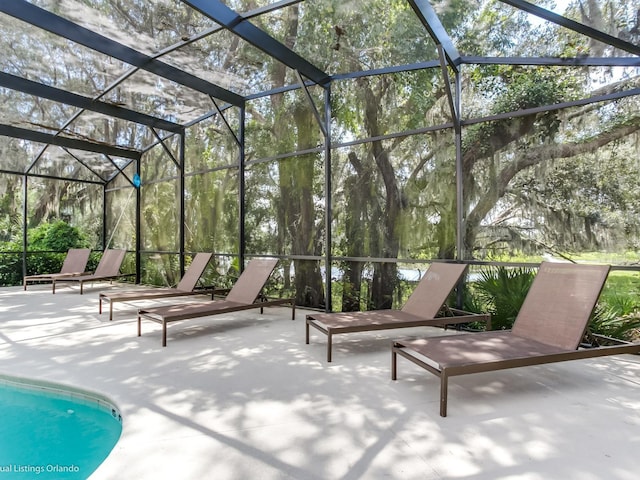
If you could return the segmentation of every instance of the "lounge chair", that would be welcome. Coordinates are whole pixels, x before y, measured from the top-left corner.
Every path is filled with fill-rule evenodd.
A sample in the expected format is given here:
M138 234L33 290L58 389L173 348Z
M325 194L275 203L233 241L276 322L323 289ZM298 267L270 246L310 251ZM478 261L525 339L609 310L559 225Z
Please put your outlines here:
M163 298L194 295L206 293L212 293L211 289L194 290L198 281L212 257L212 253L197 253L177 286L173 288L155 288L134 290L101 292L99 295L99 312L101 315L103 301L108 301L110 305L109 312L109 319L111 322L113 315L113 304L116 302L146 300Z
M84 282L88 282L106 280L110 280L122 276L119 271L125 255L127 251L118 249L106 249L94 273L85 275L65 276L53 279L52 291L55 295L56 282L77 282L80 286L80 294L83 294L83 286Z
M394 341L392 347L392 380L397 379L397 354L440 377L440 415L445 417L447 413L448 378L452 376L610 355L640 352L640 343L628 343L590 348L579 348L587 330L589 320L608 275L609 266L550 263L542 263L515 321L512 330L507 330Z
M292 320L295 320L295 300L291 298L268 299L260 294L277 263L277 259L252 259L229 292L225 299L201 303L192 303L143 309L138 310L138 336L141 336L141 320L145 318L162 325L162 346L166 348L167 340L167 324L173 322L188 319L227 313L249 309L260 308L261 314L264 306L268 306L288 304L292 305Z
M401 310L379 310L359 312L346 312L310 314L306 318L306 343L309 344L309 327L312 326L327 335L327 362L332 362L332 336L337 334L423 326L443 326L473 322L486 322L487 329L490 329L490 316L483 314L474 314L455 309L444 307L447 298L466 270L467 265L450 263L432 263Z
M69 249L59 273L41 274L25 276L23 280L24 290L27 290L27 283L32 282L53 281L54 279L72 275L79 275L84 274L90 253L90 249Z

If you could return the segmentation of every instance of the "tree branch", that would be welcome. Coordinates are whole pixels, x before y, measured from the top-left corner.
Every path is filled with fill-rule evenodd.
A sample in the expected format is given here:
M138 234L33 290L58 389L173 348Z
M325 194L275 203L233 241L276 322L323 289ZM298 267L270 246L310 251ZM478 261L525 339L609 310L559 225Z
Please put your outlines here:
M594 151L612 142L628 136L640 130L640 116L633 118L624 125L612 128L586 141L562 144L547 145L531 148L504 167L496 176L495 180L467 217L467 242L472 241L478 226L495 205L496 201L504 195L510 182L516 174L525 169L542 163L564 158L569 158Z

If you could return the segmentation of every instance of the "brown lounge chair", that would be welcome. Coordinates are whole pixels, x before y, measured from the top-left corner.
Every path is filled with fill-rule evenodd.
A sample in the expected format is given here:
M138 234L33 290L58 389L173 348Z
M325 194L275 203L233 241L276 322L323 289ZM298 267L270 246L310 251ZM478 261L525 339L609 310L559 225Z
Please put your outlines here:
M99 295L99 312L101 315L103 301L108 301L110 305L109 312L109 319L111 322L113 315L113 303L118 302L144 300L211 293L211 289L194 290L198 281L212 257L212 253L197 253L179 283L175 288L156 288L122 291L117 291L101 292Z
M640 352L640 342L590 348L579 348L587 330L589 320L608 275L609 266L550 263L544 262L541 266L510 331L498 331L394 341L392 348L392 380L397 379L397 355L404 357L440 377L440 415L445 417L447 413L447 398L448 378L452 376L610 355Z
M138 309L138 336L141 336L141 319L145 318L162 325L162 346L165 347L167 342L167 324L171 322L200 317L227 313L249 309L260 308L261 313L264 306L288 304L292 305L292 320L295 319L295 300L290 298L271 299L261 296L261 292L277 263L277 259L252 259L249 263L227 295L224 300L215 300L203 303L192 303L144 309Z
M327 362L332 362L332 336L336 334L424 326L442 326L481 321L485 321L488 329L490 329L490 316L483 314L474 314L451 308L443 307L449 295L462 276L468 265L449 263L432 263L401 310L381 310L358 312L344 312L317 314L311 314L306 316L306 343L309 344L309 327L312 326L327 335ZM439 316L442 312L446 315Z
M125 255L127 251L118 249L106 249L94 273L90 274L73 276L66 276L53 279L52 291L55 295L56 282L78 282L80 286L80 294L83 294L83 283L92 281L109 280L122 276L119 271Z
M59 273L45 274L41 274L25 276L23 280L24 290L27 290L27 286L28 282L34 282L49 281L53 282L54 279L72 275L79 275L84 274L90 253L90 249L69 249Z

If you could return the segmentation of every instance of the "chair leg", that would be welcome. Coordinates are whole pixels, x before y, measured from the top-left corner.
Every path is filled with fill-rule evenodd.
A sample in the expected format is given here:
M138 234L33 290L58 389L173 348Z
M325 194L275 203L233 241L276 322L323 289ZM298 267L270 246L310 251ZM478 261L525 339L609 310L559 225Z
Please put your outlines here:
M448 377L447 372L443 370L440 374L441 383L440 392L440 414L443 418L447 416L447 408L448 386Z
M167 343L167 322L163 320L162 325L162 346L165 347L166 347Z
M327 333L327 362L331 362L332 360L332 335L330 329Z
M391 379L395 381L396 379L397 381L397 354L395 350L395 345L392 346L391 357Z
M141 335L141 317L139 313L137 318L138 328L138 337L142 336Z
M305 343L308 344L310 343L310 330L308 318L305 323Z

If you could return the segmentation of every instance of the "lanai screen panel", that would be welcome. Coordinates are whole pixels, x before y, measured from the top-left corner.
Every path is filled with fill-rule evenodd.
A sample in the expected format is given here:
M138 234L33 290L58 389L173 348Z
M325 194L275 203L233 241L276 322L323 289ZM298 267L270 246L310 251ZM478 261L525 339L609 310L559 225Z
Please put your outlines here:
M185 250L194 252L203 251L229 254L239 251L240 234L239 229L239 219L238 167L199 173L185 177Z
M143 70L138 70L119 85L117 101L135 111L177 123L183 124L196 119L208 113L213 109L213 105L208 95L154 74ZM152 135L148 135L149 142L156 140ZM151 144L146 142L145 147Z
M289 70L280 62L226 29L221 29L212 34L183 47L162 57L163 61L180 68L196 76L207 80L235 93L242 95L269 90L282 84L280 73ZM297 83L295 76L290 71L285 84Z
M106 198L105 211L106 223L104 227L106 235L102 242L106 248L124 248L128 250L136 250L136 189L130 182L135 172L135 166L132 162L125 166L123 161L122 174L118 175L108 183L105 193ZM124 261L130 261L129 255Z
M239 112L237 108L224 110L224 120L218 115L213 115L186 129L185 154L185 173L190 175L214 169L239 165L240 156L239 135Z
M245 203L246 215L246 248L248 254L309 255L322 256L322 246L324 242L324 155L320 153L311 153L277 160L256 163L247 167Z
M429 69L338 81L332 85L332 104L333 108L332 137L334 143L340 143L431 128L441 128L452 125L452 117L440 69L430 68Z
M448 130L428 134L407 136L337 148L332 151L333 207L333 232L332 255L340 257L359 258L363 257L408 259L453 258L455 251L456 207L455 149L453 133Z
M18 241L22 235L23 209L22 210L24 193L23 176L16 181L16 176L11 174L0 173L0 201L3 207L0 211L0 242Z
M77 227L88 236L89 245L96 245L100 238L102 225L101 218L95 216L95 211L102 211L102 189L101 185L90 184L68 180L64 180L36 177L29 177L27 185L27 220L29 228L33 229L42 224L49 223L59 220L63 220L70 225Z
M157 146L144 155L141 161L141 174L142 184L140 188L141 198L140 212L141 216L141 236L142 250L166 252L179 252L180 240L179 228L180 212L180 200L181 191L178 176L179 168L169 154L161 146Z
M0 285L20 285L22 280L22 245L23 225L24 177L17 177L12 174L0 173L0 207L0 244L3 250L0 254Z
M4 107L0 111L0 123L3 124L49 134L55 134L63 127L66 120L79 111L78 108L9 89L0 88L0 101Z
M180 250L179 220L180 216L178 209L180 205L178 200L180 191L177 180L165 180L161 182L143 184L141 188L141 203L140 207L142 246L143 250L166 252L176 252Z
M54 87L61 88L77 94L92 97L97 95L118 78L127 68L125 64L105 55L2 13L0 13L0 44L3 54L0 59L3 72Z
M123 148L142 150L154 142L156 138L152 133L149 128L143 125L91 111L83 111L71 124L62 129L60 134L69 137L88 140L95 142L117 146ZM160 135L165 136L168 134L158 129Z
M8 137L4 136L0 136L0 157L2 170L23 174L27 172L33 161L46 145L39 143L21 139Z
M316 148L324 145L324 139L320 125L314 114L314 108L303 91L296 90L260 98L247 102L247 110L245 134L246 140L246 156L248 160L254 160L284 155ZM319 112L321 121L325 123L323 107L323 90L319 87L309 87L309 93L313 100L315 107Z
M231 107L223 112L224 120L218 113L190 127L186 131L185 170L185 250L190 251L206 251L222 253L231 253L239 251L240 234L239 229L239 204L239 174L240 148L238 141L240 128L239 123L239 110Z
M337 74L378 69L438 59L436 47L406 0L373 0L364 2L357 0L338 1L334 0L317 0L300 2L261 16L254 22L281 42L291 45L292 49L322 70L330 74Z
M118 2L103 0L89 2L78 0L40 0L35 3L71 21L120 43L149 55L154 55L166 48L179 43L196 34L211 24L211 20L201 15L181 2L169 0L153 0Z
M141 167L139 172L143 186L153 183L158 183L167 180L173 180L177 178L180 172L178 151L179 147L178 142L178 137L175 136L164 140L164 145L158 144L144 154L140 162Z
M49 176L66 179L70 179L83 180L93 182L104 182L104 180L99 173L106 173L106 168L99 172L91 169L74 155L79 154L84 160L85 152L75 152L71 150L60 147L49 145L39 153L37 159L30 168L30 173L36 175Z
M478 8L473 8L466 11L464 21L456 20L456 27L445 24L461 54L474 56L495 57L522 56L534 59L538 57L579 58L632 56L629 52L608 45L602 41L509 5L501 2L487 2L481 2ZM538 0L531 3L589 27L598 32L604 33L622 41L637 45L640 38L637 25L637 4L623 0L600 0L588 2L545 2Z
M180 273L180 259L179 255L173 253L169 254L154 253L142 253L140 257L141 269L142 274L141 283L151 285L167 287L175 287L181 278Z
M636 262L639 229L635 220L640 212L640 184L635 173L639 167L636 152L640 138L638 125L624 123L637 114L638 106L636 96L584 106L578 106L535 116L482 123L463 129L463 139L476 138L488 146L500 131L499 138L505 138L511 131L527 129L527 133L493 151L466 156L467 180L465 202L467 214L466 246L479 258L505 259L515 255L550 252L555 255L570 256L574 253L594 252L594 260L610 263L627 262L630 254Z

